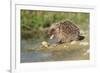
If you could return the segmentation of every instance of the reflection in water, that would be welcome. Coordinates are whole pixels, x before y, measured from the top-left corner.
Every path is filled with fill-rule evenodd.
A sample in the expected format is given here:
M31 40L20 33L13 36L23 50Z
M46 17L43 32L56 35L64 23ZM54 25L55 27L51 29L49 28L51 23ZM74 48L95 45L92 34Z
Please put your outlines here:
M21 48L22 52L30 48L39 48L41 46L41 42L45 41L44 40L44 39L30 39L28 40L21 40ZM57 42L57 39L49 40L51 39L45 39L45 40L51 44L52 42L52 44Z

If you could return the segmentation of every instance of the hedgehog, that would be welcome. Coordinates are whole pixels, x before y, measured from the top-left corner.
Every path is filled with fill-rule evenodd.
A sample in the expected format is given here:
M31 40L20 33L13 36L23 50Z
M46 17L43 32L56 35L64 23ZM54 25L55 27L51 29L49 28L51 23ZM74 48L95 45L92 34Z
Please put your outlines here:
M77 25L72 22L73 21L68 20L64 20L59 22L58 22L51 25L48 31L48 35L52 37L50 37L51 39L56 38L57 39L57 43L61 43L59 44L63 43L66 43L74 41L79 41L84 39L85 37L80 34L80 30L78 26L75 26Z

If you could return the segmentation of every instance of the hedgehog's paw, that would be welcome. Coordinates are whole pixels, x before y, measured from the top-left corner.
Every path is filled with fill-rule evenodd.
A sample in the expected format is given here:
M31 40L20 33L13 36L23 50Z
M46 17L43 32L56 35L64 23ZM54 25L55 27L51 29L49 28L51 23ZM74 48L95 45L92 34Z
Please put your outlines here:
M57 44L63 44L64 42L60 40L60 41L57 42Z

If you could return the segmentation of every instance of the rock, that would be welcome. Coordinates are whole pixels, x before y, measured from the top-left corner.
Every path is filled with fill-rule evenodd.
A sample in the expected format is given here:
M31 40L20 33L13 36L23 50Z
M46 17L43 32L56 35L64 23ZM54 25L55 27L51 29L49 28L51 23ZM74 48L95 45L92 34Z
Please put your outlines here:
M42 44L44 47L48 47L49 46L48 42L44 41L43 40Z
M71 44L71 45L76 44L76 41L72 41Z

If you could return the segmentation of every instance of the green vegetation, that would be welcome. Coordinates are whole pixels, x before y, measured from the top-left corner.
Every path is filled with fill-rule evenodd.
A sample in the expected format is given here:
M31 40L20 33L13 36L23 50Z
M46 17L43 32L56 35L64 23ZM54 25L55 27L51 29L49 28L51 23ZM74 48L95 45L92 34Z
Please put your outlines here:
M44 33L46 33L49 26L56 22L67 19L72 21L79 26L81 30L88 30L89 20L89 13L74 12L57 12L43 11L28 10L21 10L21 35L22 39L34 38L41 38L46 37L48 36Z

